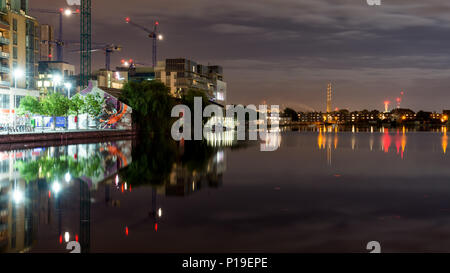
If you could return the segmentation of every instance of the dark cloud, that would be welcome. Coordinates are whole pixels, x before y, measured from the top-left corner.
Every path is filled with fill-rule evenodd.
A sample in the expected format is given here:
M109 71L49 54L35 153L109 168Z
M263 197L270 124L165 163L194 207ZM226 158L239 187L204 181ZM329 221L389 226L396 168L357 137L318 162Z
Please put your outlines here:
M416 109L439 110L450 107L447 81L450 68L448 51L450 39L446 34L450 25L450 2L435 0L383 0L380 7L369 7L364 0L250 0L246 1L228 0L156 0L152 1L132 0L98 0L93 3L93 40L99 42L113 42L124 46L124 51L114 56L113 60L116 64L123 57L136 59L147 63L151 63L150 42L144 33L125 24L123 19L128 16L143 24L149 24L158 19L166 40L160 44L159 58L184 56L206 63L216 63L224 66L228 87L230 103L259 103L266 99L268 103L288 105L302 109L324 109L326 83L332 81L335 86L335 106L342 108L382 108L382 103L386 98L394 100L402 88L407 91L404 106ZM66 38L78 39L79 28L77 18L66 19ZM58 1L62 7L66 2L62 0L40 0L31 2L31 7L50 8ZM94 67L101 67L104 62L102 53L94 53ZM35 14L41 22L56 24L58 19ZM74 63L78 63L78 56L74 53L65 55Z

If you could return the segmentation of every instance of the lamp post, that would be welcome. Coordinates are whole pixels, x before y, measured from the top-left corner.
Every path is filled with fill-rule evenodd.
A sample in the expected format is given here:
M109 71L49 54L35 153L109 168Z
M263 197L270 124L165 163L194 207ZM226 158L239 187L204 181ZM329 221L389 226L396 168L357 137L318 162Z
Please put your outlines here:
M64 85L67 89L67 96L69 100L70 98L70 91L72 87L72 84L69 82L65 83Z
M12 112L15 102L13 93L12 89L9 89L10 96L9 97L9 116L10 124L14 126L14 122ZM23 77L24 75L24 74L23 70L17 68L13 71L14 83L14 90L17 89L17 81L18 79Z
M59 85L61 81L61 76L56 74L57 75L53 75L53 81L54 93L56 93L56 89L57 85Z

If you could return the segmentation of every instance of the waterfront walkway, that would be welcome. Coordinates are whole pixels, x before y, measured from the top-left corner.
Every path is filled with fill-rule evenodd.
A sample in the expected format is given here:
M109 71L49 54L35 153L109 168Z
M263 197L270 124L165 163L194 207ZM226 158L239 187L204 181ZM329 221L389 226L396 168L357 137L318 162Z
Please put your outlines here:
M37 130L33 132L8 132L6 131L0 132L0 144L13 143L37 142L44 141L64 141L76 139L93 139L98 138L98 139L110 137L123 137L135 135L133 130L108 129L109 130L90 130Z

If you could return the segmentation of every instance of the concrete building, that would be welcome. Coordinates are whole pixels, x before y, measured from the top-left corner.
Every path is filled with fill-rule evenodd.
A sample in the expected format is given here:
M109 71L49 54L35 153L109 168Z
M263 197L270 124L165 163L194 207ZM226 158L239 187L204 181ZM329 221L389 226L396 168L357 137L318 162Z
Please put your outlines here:
M38 93L35 89L38 70L39 51L40 41L40 31L38 23L35 18L28 15L28 0L0 0L0 95L1 99L0 108L0 124L15 125L15 108L20 104L20 99L26 95L36 96Z
M133 82L139 82L147 80L158 80L165 84L170 89L170 93L175 97L179 97L189 89L198 89L204 91L211 101L215 101L223 105L226 104L227 85L223 78L223 67L215 65L203 65L191 60L183 58L176 58L158 62L156 68L148 67L137 67L133 64L128 67L117 67L116 70L120 77L128 76L128 81ZM98 77L99 85L103 87L102 80Z
M53 26L47 25L46 24L40 26L40 35L41 39L40 48L40 61L53 61L55 57L55 44L51 42L55 40L54 34L54 30Z
M122 89L125 83L128 82L128 71L108 71L104 69L95 72L94 75L98 83L98 86L101 87L116 89Z
M159 62L155 70L155 78L163 82L170 88L173 95L179 97L190 88L204 90L210 99L219 103L226 103L226 92L227 86L223 79L223 69L221 66L213 65L203 65L191 60L183 58L178 58L174 59L167 59L163 62Z
M75 74L75 67L67 62L51 61L40 61L38 70L39 74L37 82L37 88L39 91L41 96L44 96L51 92L56 91L70 97L76 94L78 84L77 83L77 78Z

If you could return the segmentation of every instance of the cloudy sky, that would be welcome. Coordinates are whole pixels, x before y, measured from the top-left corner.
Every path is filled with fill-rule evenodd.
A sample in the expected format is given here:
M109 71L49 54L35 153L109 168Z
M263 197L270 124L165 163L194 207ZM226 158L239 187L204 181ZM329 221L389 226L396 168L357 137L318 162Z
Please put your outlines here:
M279 104L283 107L289 106L299 110L325 110L326 83L332 82L334 86L334 107L351 109L382 109L384 100L394 101L401 91L406 92L401 106L419 110L435 110L450 109L450 31L450 2L446 0L382 0L382 6L369 6L364 0L153 0L94 0L93 5L93 41L120 44L125 49L113 57L113 64L118 65L121 58L132 58L143 63L151 63L151 42L142 31L124 23L124 18L129 16L136 22L151 25L154 20L158 20L165 39L159 46L158 58L188 57L206 64L218 64L223 66L228 88L228 103L258 104L266 100L268 104ZM74 17L65 20L65 39L79 40L79 19ZM30 0L31 8L57 8L66 6L66 0ZM32 12L43 23L57 24L58 18ZM104 67L104 54L93 52L95 68ZM66 59L78 66L79 60L77 54L66 52Z

